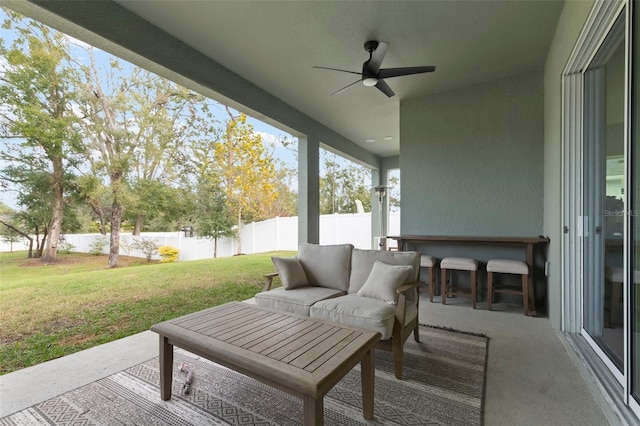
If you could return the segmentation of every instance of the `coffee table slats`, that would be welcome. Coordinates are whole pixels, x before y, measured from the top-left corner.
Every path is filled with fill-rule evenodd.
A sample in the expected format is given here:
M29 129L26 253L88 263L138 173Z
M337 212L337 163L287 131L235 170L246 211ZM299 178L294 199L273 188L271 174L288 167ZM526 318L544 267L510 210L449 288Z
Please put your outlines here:
M297 367L305 369L306 371L313 372L322 365L329 359L346 347L350 343L360 335L358 333L348 330L342 329L326 340L322 345L323 350L319 353L312 351L308 351L295 359L291 360L290 364Z
M271 346L271 339L275 336L281 336L287 329L302 325L304 320L297 318L282 318L276 323L271 324L272 327L254 330L254 332L239 339L230 341L231 343L253 351L258 353L262 350Z
M320 340L319 337L329 333L333 329L329 324L316 323L314 328L296 334L289 337L283 342L284 344L259 352L263 355L286 362L283 359L302 347L308 343L316 340Z
M234 341L259 329L269 328L272 324L277 322L282 318L279 314L272 314L259 317L250 317L240 323L235 324L225 329L216 329L215 331L205 333L222 341Z
M194 328L199 326L200 324L205 323L215 322L216 319L223 318L230 313L234 314L242 311L246 309L234 309L234 306L220 305L220 309L211 308L188 315L182 318L175 319L171 322L186 328Z
M253 329L251 333L246 333L236 339L229 339L228 342L238 346L248 348L256 345L282 332L282 330L294 326L303 322L304 320L292 317L284 318L279 317L277 321Z
M291 351L285 356L279 359L283 362L290 364L296 359L311 350L315 352L325 352L327 348L324 343L337 332L334 328L324 329L322 333L307 339L299 339L300 342L296 341L296 345L290 345ZM322 347L316 347L321 343Z
M271 349L275 350L295 339L297 336L320 326L320 323L312 323L304 319L299 322L294 324L290 327L285 327L277 329L274 328L273 332L269 338L251 346L245 344L245 347L253 352L266 355L265 351Z
M208 322L202 322L199 326L189 328L195 331L200 331L207 335L216 336L220 334L236 328L236 327L252 323L253 321L257 321L270 314L267 312L262 312L240 311L226 316L223 318L216 318Z

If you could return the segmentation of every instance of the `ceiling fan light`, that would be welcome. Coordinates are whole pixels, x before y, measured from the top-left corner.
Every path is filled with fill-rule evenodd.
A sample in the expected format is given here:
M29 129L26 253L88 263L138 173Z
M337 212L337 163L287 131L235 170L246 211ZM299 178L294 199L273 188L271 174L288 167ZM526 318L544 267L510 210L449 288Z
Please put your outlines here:
M362 81L364 85L370 87L370 86L374 86L378 83L378 79L374 77L366 77L368 78L364 78Z

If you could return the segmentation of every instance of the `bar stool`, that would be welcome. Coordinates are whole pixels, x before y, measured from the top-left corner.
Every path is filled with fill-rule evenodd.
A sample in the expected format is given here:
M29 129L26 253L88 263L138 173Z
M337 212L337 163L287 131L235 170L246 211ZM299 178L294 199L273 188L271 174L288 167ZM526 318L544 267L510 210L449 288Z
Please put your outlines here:
M428 274L427 283L429 287L429 292L430 302L433 302L433 298L436 288L437 274L436 272L438 261L435 257L426 255L421 255L420 264L420 268L426 268Z
M477 291L477 275L478 263L475 259L454 257L447 257L442 260L440 264L441 274L441 282L442 304L446 304L447 292L451 295L462 295L466 297L471 296L473 308L476 309ZM470 285L471 289L470 293L468 292L451 291L451 285L447 277L447 270L455 270L470 271Z
M622 286L624 278L624 270L620 267L607 267L605 270L605 292L609 297L609 305L606 310L608 311L604 318L605 326L607 328L612 328L619 322L618 319L620 317L621 307L621 302Z
M521 295L523 299L524 311L525 315L529 316L529 289L528 285L529 267L525 262L517 260L495 259L490 259L487 264L487 283L488 305L488 310L492 310L493 293L501 293ZM521 289L503 286L494 286L493 273L521 275Z

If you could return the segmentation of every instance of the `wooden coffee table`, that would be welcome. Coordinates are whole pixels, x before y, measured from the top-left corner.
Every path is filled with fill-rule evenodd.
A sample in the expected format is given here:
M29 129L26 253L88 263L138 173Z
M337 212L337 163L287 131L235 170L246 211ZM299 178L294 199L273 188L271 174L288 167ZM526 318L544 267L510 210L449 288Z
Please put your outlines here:
M160 389L162 401L171 398L173 359L173 346L177 346L302 399L304 408L304 425L323 425L323 396L357 364L361 362L363 417L368 420L373 419L375 370L373 348L380 338L379 333L293 314L268 309L241 302L232 302L154 325L150 329L160 335Z

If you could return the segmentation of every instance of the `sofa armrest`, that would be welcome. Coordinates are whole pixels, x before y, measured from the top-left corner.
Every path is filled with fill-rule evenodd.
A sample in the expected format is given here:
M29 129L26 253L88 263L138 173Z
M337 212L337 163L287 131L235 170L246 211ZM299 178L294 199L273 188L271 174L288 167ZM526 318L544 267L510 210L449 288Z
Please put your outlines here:
M395 291L398 293L398 299L396 307L396 312L395 316L397 321L404 326L405 322L406 314L406 310L407 294L415 288L418 292L421 281L415 281L413 282L404 284Z
M265 283L263 289L263 291L267 291L271 289L272 285L273 279L274 278L278 276L278 273L276 272L272 273L266 274L263 276L265 279Z
M395 291L400 295L406 295L406 293L412 289L417 287L422 284L420 281L415 281L413 282L404 284Z

